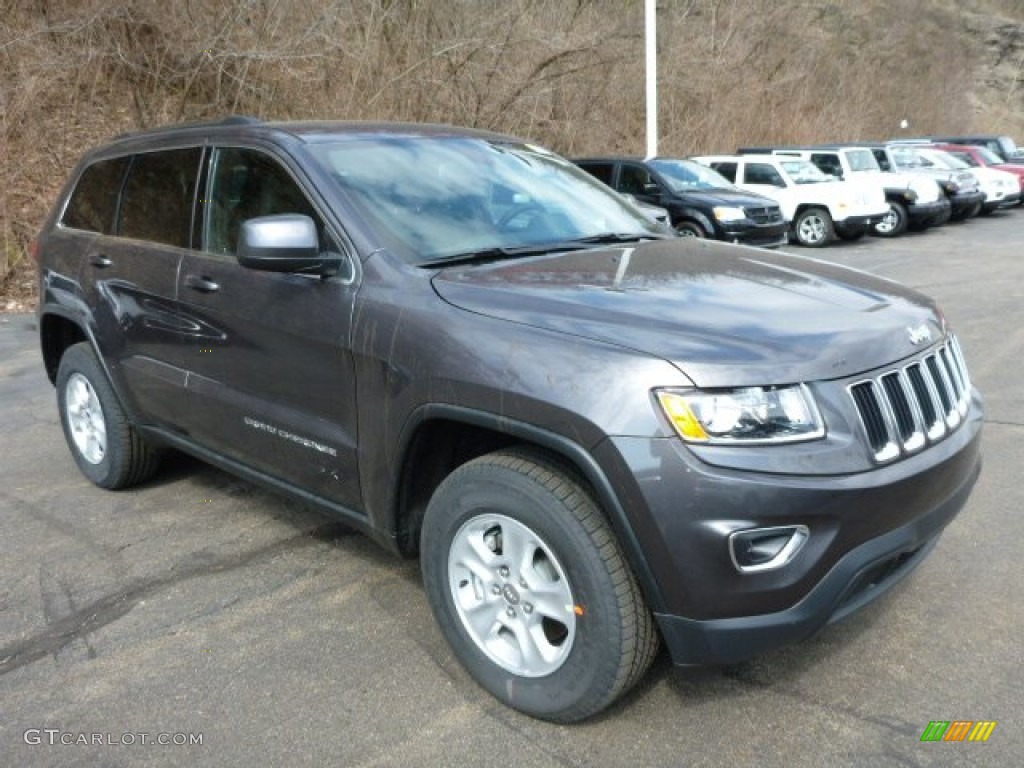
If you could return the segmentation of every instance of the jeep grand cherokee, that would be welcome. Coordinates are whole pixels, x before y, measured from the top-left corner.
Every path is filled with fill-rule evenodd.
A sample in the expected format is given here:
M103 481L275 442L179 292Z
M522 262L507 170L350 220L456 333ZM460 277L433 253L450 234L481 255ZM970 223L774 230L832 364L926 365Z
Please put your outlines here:
M542 148L507 136L440 126L319 123L277 124L237 118L122 137L84 156L38 235L41 347L71 454L84 475L103 488L122 488L152 476L162 450L173 448L331 511L394 551L421 558L425 590L441 630L470 674L493 695L530 715L568 723L597 713L642 677L662 640L678 665L730 662L803 638L881 594L923 559L965 502L979 472L982 411L958 341L932 300L895 283L804 258L671 235L591 176Z

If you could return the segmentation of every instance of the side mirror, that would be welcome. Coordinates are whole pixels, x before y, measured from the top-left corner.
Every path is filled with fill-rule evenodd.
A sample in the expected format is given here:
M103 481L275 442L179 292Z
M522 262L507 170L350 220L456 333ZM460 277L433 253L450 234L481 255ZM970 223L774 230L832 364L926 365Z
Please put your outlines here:
M647 195L655 196L660 194L661 190L657 183L650 182L643 184L642 194Z
M298 214L281 214L250 219L243 222L240 229L237 258L239 263L246 268L276 272L299 272L317 274L324 276L336 274L341 264L341 258L334 254L321 254L316 226L309 216Z

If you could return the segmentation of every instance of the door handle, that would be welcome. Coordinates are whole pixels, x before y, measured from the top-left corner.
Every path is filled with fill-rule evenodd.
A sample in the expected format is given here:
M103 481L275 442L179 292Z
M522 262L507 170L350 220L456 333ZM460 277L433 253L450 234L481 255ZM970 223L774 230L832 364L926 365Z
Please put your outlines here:
M218 283L208 278L192 274L185 276L185 285L194 290L204 293L210 293L218 291L220 287Z
M90 265L101 269L109 267L113 264L112 260L103 254L92 254L89 258Z

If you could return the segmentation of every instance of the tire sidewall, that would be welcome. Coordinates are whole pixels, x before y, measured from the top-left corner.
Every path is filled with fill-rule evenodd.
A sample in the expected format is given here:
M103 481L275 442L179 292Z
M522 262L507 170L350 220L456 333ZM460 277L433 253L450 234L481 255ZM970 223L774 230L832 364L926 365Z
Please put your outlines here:
M829 243L832 229L832 223L828 213L824 209L818 208L809 208L799 214L796 218L794 224L794 234L798 243L806 247L821 247ZM824 231L820 240L808 240L801 236L801 226L805 220L812 217L819 219L822 223Z
M888 230L879 230L877 223L872 229L873 234L880 237L895 237L901 234L907 229L908 221L908 215L906 210L902 204L895 202L889 202L890 212L886 216L892 215L895 219L893 226Z
M421 551L421 563L425 586L439 626L460 662L481 686L510 706L535 716L566 721L578 718L572 712L579 709L581 717L593 709L590 702L602 701L612 684L621 650L621 624L611 582L595 551L589 558L586 551L595 547L581 524L546 490L511 471L495 467L473 467L444 483L429 504L424 522ZM451 542L462 525L477 515L496 512L516 520L533 530L558 559L567 577L576 604L584 606L585 614L577 617L573 646L563 665L548 675L531 679L504 670L484 654L464 628L451 594L448 577L448 559Z
M112 417L113 395L102 372L92 357L91 352L76 345L68 350L61 359L56 380L58 406L63 432L71 454L79 469L90 481L101 487L107 487L116 475L117 449L114 438L114 424ZM102 460L95 464L89 461L83 456L74 440L67 412L67 381L76 373L84 377L95 392L103 417L106 433L106 448Z
M674 228L678 236L683 237L687 237L699 239L706 239L707 235L701 225L695 222L685 220L678 223Z

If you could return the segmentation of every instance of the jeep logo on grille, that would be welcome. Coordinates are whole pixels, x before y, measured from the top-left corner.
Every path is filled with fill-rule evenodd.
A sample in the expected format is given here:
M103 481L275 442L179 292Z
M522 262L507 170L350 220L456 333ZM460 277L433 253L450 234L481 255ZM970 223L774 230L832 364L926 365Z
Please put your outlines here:
M931 340L931 332L926 324L921 324L920 326L914 327L907 326L907 331L909 340L912 345L916 346Z

